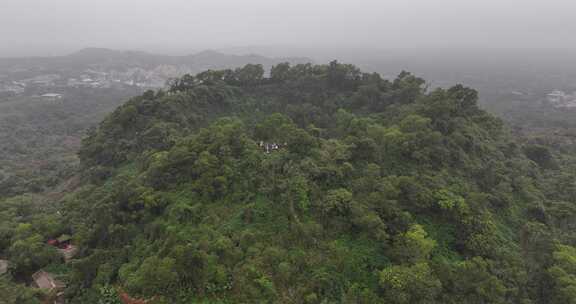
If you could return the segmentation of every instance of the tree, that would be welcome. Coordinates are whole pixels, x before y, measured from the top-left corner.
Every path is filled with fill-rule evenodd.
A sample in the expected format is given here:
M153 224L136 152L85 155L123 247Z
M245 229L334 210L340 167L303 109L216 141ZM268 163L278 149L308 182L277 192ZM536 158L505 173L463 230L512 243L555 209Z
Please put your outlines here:
M150 297L156 295L167 295L171 289L178 281L178 275L175 269L175 260L171 258L160 258L155 255L144 260L136 272L130 276L126 284L129 290L140 294L146 297Z
M292 120L288 117L279 113L275 113L267 117L260 123L255 126L255 137L260 140L271 142L282 143L287 140L288 134L286 134L287 130L294 127Z
M168 84L169 88L169 92L180 92L188 90L194 87L198 83L196 78L191 75L187 74L179 78L171 80Z
M332 61L329 65L327 71L327 78L328 84L334 88L341 90L348 90L355 89L358 85L361 78L361 74L359 69L353 65L347 64L341 64L336 61Z
M290 70L291 68L289 63L281 63L277 65L276 65L271 68L270 77L271 80L275 82L283 82L289 79L290 75Z
M203 84L206 85L213 85L223 81L225 75L225 71L221 71L207 70L196 75L197 80Z
M33 290L24 286L13 283L6 278L7 277L0 276L0 296L1 294L0 302L3 304L40 304L41 302L36 298Z
M428 259L432 251L436 245L436 241L428 237L426 232L421 225L413 224L408 231L396 237L393 242L394 246L392 250L392 255L398 260L407 263L414 263L424 261Z
M420 262L409 266L399 265L388 267L380 272L380 285L384 292L386 303L399 304L425 304L432 303L441 290L441 282L435 277L427 263Z
M506 294L508 290L504 284L499 278L492 274L490 261L484 259L480 257L473 258L456 264L448 285L450 287L445 298L452 303L468 303L472 304L495 303L506 303Z
M533 145L528 145L524 147L524 152L528 158L538 164L541 168L546 169L554 169L558 167L549 149L545 146L532 144Z
M395 103L401 103L405 104L414 102L418 96L420 96L426 89L422 87L426 82L421 78L417 77L406 71L402 71L392 83L392 88L396 90L393 95L392 101Z
M353 196L351 192L344 188L329 190L320 208L323 216L327 218L337 216L345 216L349 213L351 208L353 204Z
M61 260L61 256L54 247L48 245L44 242L44 238L40 235L33 232L30 224L20 224L17 229L15 241L13 242L8 251L10 257L10 261L13 263L16 273L25 274L29 274L51 263L57 262Z
M547 270L552 280L554 293L553 292L550 304L576 304L576 248L568 245L558 245L553 254L553 265Z
M243 67L235 70L235 76L238 82L242 86L250 86L259 84L263 81L264 71L263 66L259 64L248 64Z
M176 270L181 280L193 286L198 290L202 292L204 291L206 284L209 278L209 257L207 253L201 250L195 248L190 244L188 245L179 245L174 248L172 256L174 256Z
M463 86L459 84L450 88L447 92L451 99L455 102L460 113L466 113L466 111L474 111L479 109L477 107L478 93L476 90L469 88Z

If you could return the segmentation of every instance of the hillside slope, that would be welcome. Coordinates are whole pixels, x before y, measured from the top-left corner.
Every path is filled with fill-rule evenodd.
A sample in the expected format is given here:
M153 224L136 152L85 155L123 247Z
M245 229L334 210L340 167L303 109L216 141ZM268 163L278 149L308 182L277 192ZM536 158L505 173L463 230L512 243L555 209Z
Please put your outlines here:
M163 303L575 303L576 250L572 231L576 193L573 171L564 169L564 159L541 146L522 146L509 136L501 121L478 108L476 91L460 86L427 92L424 81L406 72L389 82L378 75L363 73L353 66L333 62L328 65L276 65L267 78L259 64L234 70L210 71L176 80L167 91L149 92L133 98L105 119L84 141L80 154L83 184L63 200L59 227L49 233L70 233L81 250L80 257L62 270L69 282L67 294L72 303L116 302L117 291Z

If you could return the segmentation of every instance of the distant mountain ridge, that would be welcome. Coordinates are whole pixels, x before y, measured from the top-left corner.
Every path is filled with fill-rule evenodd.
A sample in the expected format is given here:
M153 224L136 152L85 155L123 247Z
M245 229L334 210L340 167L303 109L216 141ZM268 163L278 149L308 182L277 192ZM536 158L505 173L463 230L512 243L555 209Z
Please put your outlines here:
M20 66L33 66L36 68L55 68L63 66L73 66L77 67L97 65L112 66L110 65L123 66L129 66L152 67L160 65L176 65L194 67L199 66L199 70L210 68L234 67L243 65L248 63L259 64L266 66L270 66L282 62L300 63L313 62L310 58L298 57L272 58L254 54L244 55L232 55L210 50L203 51L195 54L180 56L176 56L156 54L139 51L122 51L103 48L86 48L65 56L43 57L26 57L0 58L0 69L4 68L8 68L15 65Z
M194 74L207 70L235 69L250 64L260 64L266 70L277 64L286 62L292 64L308 63L313 60L298 57L280 58L271 58L253 54L247 55L232 55L210 50L203 51L195 54L180 56L161 55L137 51L121 51L102 48L87 48L65 56L46 57L10 58L0 58L0 92L8 92L7 94L17 95L29 92L31 87L38 87L41 92L60 90L64 88L77 87L105 88L127 86L134 86L142 88L162 88L168 80L180 77L186 74Z

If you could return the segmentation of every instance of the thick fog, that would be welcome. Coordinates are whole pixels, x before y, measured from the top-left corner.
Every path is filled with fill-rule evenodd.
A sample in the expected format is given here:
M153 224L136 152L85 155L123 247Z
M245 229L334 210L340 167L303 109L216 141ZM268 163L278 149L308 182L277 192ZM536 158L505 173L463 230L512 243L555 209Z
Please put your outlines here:
M101 47L146 50L160 52L185 52L209 48L218 49L251 46L265 46L349 48L576 48L576 1L570 0L201 0L0 0L0 56L61 54L85 47Z

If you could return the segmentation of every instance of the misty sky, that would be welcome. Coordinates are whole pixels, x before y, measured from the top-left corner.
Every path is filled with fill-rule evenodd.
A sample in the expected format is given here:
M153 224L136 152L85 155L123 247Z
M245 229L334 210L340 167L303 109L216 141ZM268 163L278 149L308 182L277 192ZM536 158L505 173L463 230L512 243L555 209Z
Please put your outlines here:
M276 45L308 47L395 48L576 48L576 0L201 0L0 0L0 56L61 54L85 47L100 47L162 51L214 49L256 45L265 46Z

